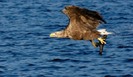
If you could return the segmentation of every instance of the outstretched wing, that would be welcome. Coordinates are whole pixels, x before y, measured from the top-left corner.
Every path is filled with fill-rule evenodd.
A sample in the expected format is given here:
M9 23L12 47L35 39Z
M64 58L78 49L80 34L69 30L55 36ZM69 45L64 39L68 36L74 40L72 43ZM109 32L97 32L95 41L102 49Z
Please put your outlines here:
M66 27L65 32L68 36L69 38L76 39L92 40L98 38L100 34L99 33L96 29L98 25L102 22L105 22L101 16L98 12L89 10L75 6L68 6L70 7L66 7L64 10L64 13L68 16L70 21L68 26Z
M86 9L82 8L84 9L80 9L79 12L79 17L82 22L85 22L83 23L87 25L84 26L90 29L96 29L99 24L103 22L106 23L106 22L98 12L94 11L93 11Z

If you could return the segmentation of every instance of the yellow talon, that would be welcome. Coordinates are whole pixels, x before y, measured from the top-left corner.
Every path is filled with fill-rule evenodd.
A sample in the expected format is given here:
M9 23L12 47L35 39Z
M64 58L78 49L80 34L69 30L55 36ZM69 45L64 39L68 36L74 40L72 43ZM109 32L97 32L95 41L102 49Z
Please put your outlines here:
M92 45L95 47L97 47L95 42L92 42Z
M102 44L106 44L105 39L101 38L98 38L98 39L101 43Z

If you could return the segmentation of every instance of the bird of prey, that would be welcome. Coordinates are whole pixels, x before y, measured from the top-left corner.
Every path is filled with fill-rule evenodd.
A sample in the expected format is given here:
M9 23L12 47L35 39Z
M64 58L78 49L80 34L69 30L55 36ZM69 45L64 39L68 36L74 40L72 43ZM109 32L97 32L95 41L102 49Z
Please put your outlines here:
M69 5L71 6L67 6L62 10L64 14L66 14L68 16L69 20L68 26L63 30L62 30L55 32L51 33L50 36L51 37L64 38L68 38L76 40L89 40L95 48L96 47L97 47L101 45L102 45L102 48L105 43L106 45L105 39L107 38L103 38L100 36L111 34L111 33L106 31L106 29L97 30L97 27L100 26L98 25L102 23L106 23L106 22L102 17L97 11L90 10L85 8L77 7L79 6ZM94 40L99 40L99 44L94 42Z

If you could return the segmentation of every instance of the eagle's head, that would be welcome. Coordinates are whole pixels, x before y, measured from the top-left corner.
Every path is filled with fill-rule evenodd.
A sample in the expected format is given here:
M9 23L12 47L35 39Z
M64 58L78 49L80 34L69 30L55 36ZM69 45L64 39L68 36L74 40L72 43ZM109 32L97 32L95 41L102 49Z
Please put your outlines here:
M50 36L51 37L62 38L67 36L64 34L64 30L60 31L59 31L51 33Z
M61 37L59 36L63 33L59 32L54 32L50 34L50 37Z

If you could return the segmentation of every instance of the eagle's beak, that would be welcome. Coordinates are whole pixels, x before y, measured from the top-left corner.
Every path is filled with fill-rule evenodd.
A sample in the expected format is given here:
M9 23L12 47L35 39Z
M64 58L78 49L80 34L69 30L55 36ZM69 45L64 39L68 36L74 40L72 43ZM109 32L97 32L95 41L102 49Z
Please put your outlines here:
M55 35L56 34L52 33L51 32L50 37L54 37Z

